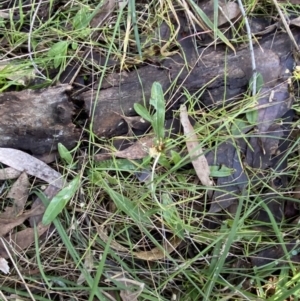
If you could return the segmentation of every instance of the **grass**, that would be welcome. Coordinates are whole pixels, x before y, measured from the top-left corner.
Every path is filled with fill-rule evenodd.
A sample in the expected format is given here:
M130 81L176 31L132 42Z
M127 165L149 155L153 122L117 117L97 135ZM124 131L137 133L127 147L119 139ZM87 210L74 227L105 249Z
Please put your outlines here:
M239 195L235 210L224 213L209 213L207 203L208 188L198 183L184 146L185 137L181 135L163 135L165 108L153 101L151 113L141 106L138 111L144 118L149 120L159 141L156 147L157 155L139 160L118 159L114 157L103 162L94 162L93 155L101 148L114 150L113 139L107 140L94 136L92 125L85 130L86 142L69 154L65 151L58 167L70 180L80 174L80 184L74 196L59 216L53 220L53 225L46 239L41 240L36 236L34 245L20 253L13 254L14 267L9 275L0 274L1 298L8 300L11 293L27 300L160 300L164 301L175 300L268 300L273 301L298 300L300 294L299 265L290 259L293 254L299 252L298 248L290 250L285 246L289 241L298 240L299 223L286 220L278 222L265 204L265 199L292 200L298 207L299 199L293 196L293 191L299 187L299 138L293 139L292 145L287 151L288 165L283 171L289 178L290 186L275 190L271 182L278 175L276 170L256 170L247 166L248 184L245 194ZM3 36L0 42L1 63L6 67L0 71L0 91L27 89L28 83L36 88L56 83L67 66L74 63L87 78L93 75L101 83L107 73L114 71L107 65L110 58L117 60L116 72L137 66L152 53L152 43L163 49L162 56L170 56L177 42L175 29L171 28L171 44L155 36L153 29L163 21L169 24L173 13L188 3L192 5L194 19L190 14L191 28L198 22L202 22L215 38L231 47L239 40L244 43L246 36L235 31L234 42L228 40L192 1L154 1L144 4L137 0L120 9L116 7L114 12L99 30L88 27L89 22L95 13L94 8L102 4L96 1L66 1L65 5L41 17L32 5L21 5L19 1L14 2L20 19L14 21L12 15L7 19L0 16L0 26ZM250 134L244 134L238 129L247 126L253 114L254 97L246 96L232 106L224 101L224 106L204 111L196 108L197 98L201 91L191 95L189 91L184 91L190 115L195 121L194 127L206 152L216 149L222 142L239 138L248 139ZM256 259L258 253L279 245L284 246L281 258L259 267L252 267L251 260ZM253 15L271 15L270 3L263 4L256 1L247 1L244 8ZM85 53L86 49L101 50L105 57L104 67L90 61ZM254 215L264 208L268 218L263 222L253 219ZM140 182L136 175L142 171L150 176L151 182ZM87 155L83 163L76 157L80 149L85 150ZM137 299L126 295L140 289L138 284L143 284L142 290ZM24 76L24 70L29 74L36 73L35 82ZM215 219L217 225L216 229L208 228L207 222ZM42 193L34 188L33 192L47 202ZM282 5L282 9L296 10L296 7ZM57 1L48 1L50 7L55 7ZM95 34L101 35L99 42L93 38ZM47 82L42 81L41 71L46 76ZM86 281L77 283L81 274ZM28 46L32 52L32 59L28 55ZM299 105L295 103L295 110L299 113ZM292 126L299 127L297 119ZM121 291L126 297L119 297Z

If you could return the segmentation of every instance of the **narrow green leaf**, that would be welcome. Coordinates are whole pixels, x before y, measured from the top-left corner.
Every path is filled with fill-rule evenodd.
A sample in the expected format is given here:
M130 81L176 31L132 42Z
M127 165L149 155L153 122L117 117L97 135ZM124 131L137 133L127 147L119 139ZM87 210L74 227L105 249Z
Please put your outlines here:
M254 76L251 77L249 81L249 86L251 91L253 92L253 83L255 79L256 81L256 93L260 91L264 84L264 82L263 77L261 73L256 73L255 78L254 80Z
M253 126L249 124L250 123L246 121L241 119L236 119L232 125L231 127L231 131L232 135L240 135L247 132L247 131L251 130L251 129Z
M166 223L174 233L177 236L183 239L184 237L184 227L183 223L175 206L171 206L173 203L168 193L163 193L162 196L162 204L163 206L162 215Z
M137 23L138 24L136 13L136 7L135 0L130 0L128 3L128 13L131 14L132 20L132 24L134 31L135 40L137 49L140 57L141 60L142 58L142 53L139 34Z
M181 157L179 153L173 150L171 150L171 158L174 164L176 164L180 163L181 159Z
M92 288L94 284L94 280L91 275L84 266L76 248L74 248L73 241L72 243L69 236L66 232L64 227L61 223L59 219L54 219L53 223L56 229L62 240L63 244L66 248L72 258L74 263L76 263L76 265L75 269L79 268L79 269L83 275L84 274L86 280L90 289L92 289ZM33 193L37 195L41 200L46 207L50 203L46 196L41 192L39 191L33 191ZM96 293L98 300L102 301L107 300L104 296L100 291L100 289L98 289ZM52 276L47 275L48 278ZM91 246L92 244L94 242L91 242ZM67 283L71 284L72 283L68 282ZM35 299L38 300L42 300L40 299ZM63 279L67 281L69 280ZM3 287L0 288L3 289ZM46 301L50 299L45 300Z
M224 165L222 165L221 168L218 166L210 166L210 176L213 177L225 177L231 175L234 171L233 169L229 168Z
M97 170L101 170L120 171L126 171L128 172L137 170L138 162L141 162L141 160L129 161L131 160L125 159L116 159L118 160L113 159L109 159L101 162L96 162Z
M163 90L161 84L157 82L154 82L152 86L151 93L150 103L156 110L155 114L153 116L153 121L152 125L155 133L160 141L164 138L164 132L165 112L165 102Z
M253 110L246 112L246 116L247 120L250 124L255 125L257 123L258 117L258 111L257 109L253 109Z
M144 224L151 224L148 218L144 213L133 201L123 195L112 189L105 189L106 191L114 202L117 208L122 211L127 215L131 217L135 222L138 222Z
M214 19L213 25L214 29L213 28L214 36L215 41L217 38L218 22L219 5L218 0L214 0L213 3Z
M202 9L196 4L194 0L188 0L188 1L192 8L201 18L206 25L212 30L214 30L214 26L213 22L209 19ZM235 48L233 46L223 33L217 28L217 29L215 32L216 36L220 38L223 42L235 52Z
M78 188L80 182L80 178L81 177L77 176L51 200L44 214L42 221L43 224L46 225L50 223L56 218L58 214L60 214L69 201L75 194Z
M60 156L63 160L67 162L67 164L71 165L73 160L72 156L68 149L61 143L58 143L58 151Z
M152 117L149 112L145 107L138 103L134 103L134 109L138 115L139 115L144 119L152 123L153 120Z
M170 169L171 167L171 165L168 159L164 156L160 156L160 157L158 161L161 166L167 169Z
M131 200L122 194L112 189L106 182L107 181L102 178L101 180L96 183L96 185L98 185L102 187L108 194L115 204L118 209L123 212L130 217L136 222L138 222L145 225L150 225L151 223L148 216L141 210L139 208L137 204L136 204ZM100 172L97 177L101 178Z

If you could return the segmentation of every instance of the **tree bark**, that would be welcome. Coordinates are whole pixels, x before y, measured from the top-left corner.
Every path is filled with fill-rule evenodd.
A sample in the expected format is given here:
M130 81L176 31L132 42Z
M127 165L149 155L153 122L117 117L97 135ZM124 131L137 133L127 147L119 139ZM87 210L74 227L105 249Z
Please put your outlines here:
M72 122L72 115L74 108L73 104L69 101L65 92L71 89L71 86L66 85L62 85L37 91L31 90L26 90L19 92L8 92L0 94L0 147L8 147L31 152L33 155L41 155L57 149L57 143L60 142L69 148L73 147L79 139L79 133Z
M90 112L93 122L93 130L99 137L107 137L124 133L124 122L119 114L134 115L133 103L143 103L147 105L150 98L152 82L159 81L166 92L176 80L176 86L185 87L191 94L203 88L204 92L199 99L201 105L210 106L238 99L247 89L252 73L250 55L248 44L236 48L236 53L222 45L214 49L214 46L200 48L197 55L192 39L186 38L181 41L181 54L166 58L160 67L150 65L142 67L133 71L109 75L102 86L98 96L95 90L84 92L80 98L85 101L86 107ZM258 72L262 74L266 87L271 87L283 80L286 69L293 69L294 60L291 54L291 44L287 33L280 33L274 33L262 38L257 36L257 42L255 46L255 58ZM168 94L177 100L182 90L178 89L177 94ZM294 37L299 40L299 31L294 31Z

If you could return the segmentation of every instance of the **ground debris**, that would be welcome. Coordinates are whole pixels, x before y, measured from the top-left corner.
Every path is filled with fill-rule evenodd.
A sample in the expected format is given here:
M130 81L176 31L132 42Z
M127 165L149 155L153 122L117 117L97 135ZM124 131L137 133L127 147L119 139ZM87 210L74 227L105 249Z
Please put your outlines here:
M180 115L181 123L183 127L186 138L186 142L187 148L195 170L197 175L201 182L205 186L212 186L213 184L209 176L210 172L209 166L205 157L202 149L198 141L198 139L193 127L190 122L188 116L186 105L182 105L180 109Z

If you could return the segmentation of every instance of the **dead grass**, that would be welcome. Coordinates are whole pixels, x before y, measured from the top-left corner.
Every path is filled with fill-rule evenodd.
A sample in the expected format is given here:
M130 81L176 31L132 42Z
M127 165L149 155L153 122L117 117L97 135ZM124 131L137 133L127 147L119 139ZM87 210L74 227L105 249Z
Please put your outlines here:
M246 165L248 183L244 194L230 195L238 200L223 212L209 212L209 188L199 183L185 147L185 138L182 134L168 135L160 145L160 158L148 156L137 160L122 159L114 157L102 162L96 162L93 157L101 149L116 151L112 141L93 136L93 128L85 129L85 137L80 149L72 153L77 170L61 160L57 168L66 175L80 174L82 179L75 195L49 229L47 234L35 239L35 243L27 249L13 253L10 259L11 274L0 274L1 291L0 300L10 300L15 296L23 300L161 300L166 301L191 300L298 300L300 291L298 257L299 220L278 219L264 200L280 202L291 200L298 208L299 148L299 137L292 137L293 144L286 150L287 166L279 172L275 170L260 170ZM171 57L178 48L173 24L169 41L158 38L154 31L163 21L169 24L176 23L182 10L194 1L135 1L129 1L131 10L116 7L101 26L101 30L87 26L98 1L68 1L61 7L56 0L42 2L38 12L36 6L15 4L15 12L20 15L18 21L0 14L0 28L4 30L0 42L1 64L7 66L0 73L0 91L27 88L26 83L39 87L57 83L67 66L74 65L84 74L91 88L98 80L100 84L107 73L139 67L142 63ZM194 128L206 154L228 140L235 141L239 138L249 141L249 135L241 130L245 125L246 116L251 110L256 99L245 96L233 106L224 102L224 106L207 110L196 108L197 98L185 91L190 116L195 120ZM233 48L246 41L246 34L239 29L234 32L231 40L218 29L213 21L205 22L204 12L190 9L188 35L194 35L197 25L202 25L219 42ZM244 4L247 12L254 16L278 17L271 2L248 1ZM290 179L287 187L274 188L273 181L284 174ZM276 249L280 244L284 252L268 262L269 253L262 253L272 247ZM102 53L105 63L100 66L90 59L89 51ZM35 80L23 76L11 77L12 70L36 72ZM150 177L152 181L140 181L140 173ZM298 116L292 123L298 136ZM297 10L296 6L282 6L282 10ZM33 187L31 202L40 185ZM215 187L216 191L227 192L225 187ZM260 221L254 219L260 214L266 215ZM265 260L263 264L252 264L260 259ZM32 57L28 57L28 46L32 52ZM41 72L47 78L47 82L42 80ZM299 112L298 103L294 108Z

